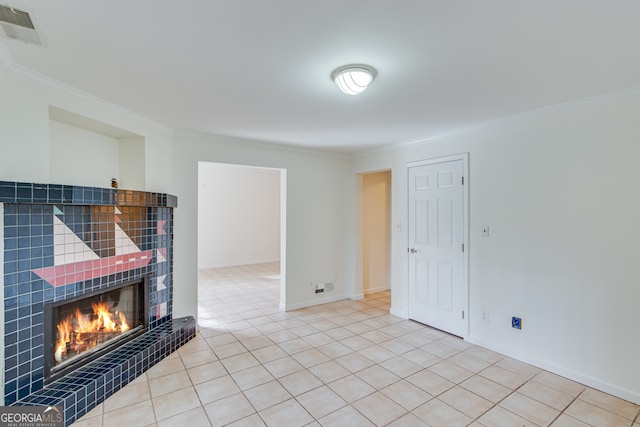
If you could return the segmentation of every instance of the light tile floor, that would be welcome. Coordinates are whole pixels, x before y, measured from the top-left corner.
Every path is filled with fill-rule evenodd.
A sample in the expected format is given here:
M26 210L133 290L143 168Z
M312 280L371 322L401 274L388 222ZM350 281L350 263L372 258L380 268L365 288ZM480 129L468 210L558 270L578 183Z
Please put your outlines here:
M75 423L76 427L103 426L277 426L433 426L511 427L518 426L592 427L609 426L640 427L639 406L469 343L429 327L389 315L390 292L373 293L360 301L346 300L289 312L279 311L279 265L275 263L204 271L200 273L199 308L200 330L196 338L117 393Z

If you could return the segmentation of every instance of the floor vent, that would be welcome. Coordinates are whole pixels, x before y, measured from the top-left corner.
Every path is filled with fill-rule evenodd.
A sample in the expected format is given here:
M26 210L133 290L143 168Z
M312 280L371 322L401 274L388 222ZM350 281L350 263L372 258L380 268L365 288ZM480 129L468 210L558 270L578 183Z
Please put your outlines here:
M7 38L40 45L44 45L43 39L37 29L36 20L33 13L26 12L6 5L0 5L0 37Z

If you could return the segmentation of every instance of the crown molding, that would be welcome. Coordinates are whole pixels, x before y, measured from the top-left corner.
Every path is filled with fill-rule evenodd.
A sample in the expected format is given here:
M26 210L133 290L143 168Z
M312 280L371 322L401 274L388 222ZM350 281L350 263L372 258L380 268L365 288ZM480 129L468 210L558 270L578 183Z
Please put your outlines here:
M72 97L94 105L101 109L125 116L159 131L168 132L175 132L174 128L155 121L147 117L84 91L38 72L12 61L10 68L16 76L32 83L36 83L63 95ZM60 106L56 107L65 108Z
M387 144L383 146L357 152L352 155L355 157L365 156L388 152L394 152L406 148L421 144L433 142L451 137L484 129L502 126L520 121L527 120L563 113L594 104L621 99L629 96L640 95L640 86L634 86L627 88L595 95L520 113L456 128L413 140Z
M271 152L277 152L318 157L337 160L349 160L352 156L348 153L344 153L311 147L292 145L265 140L259 140L229 135L182 129L177 129L177 134L192 138L196 140L201 139L209 140L217 145L222 145L232 147L241 147L246 149L265 150Z

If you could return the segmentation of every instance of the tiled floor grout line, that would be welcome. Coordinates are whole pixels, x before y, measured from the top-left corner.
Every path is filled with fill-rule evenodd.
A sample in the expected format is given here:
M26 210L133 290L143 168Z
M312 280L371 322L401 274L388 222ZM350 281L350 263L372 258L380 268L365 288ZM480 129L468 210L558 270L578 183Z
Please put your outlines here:
M584 391L585 390L583 390L574 397L568 405L565 405L565 406L562 411L559 412L559 413L552 421L549 425L551 425L559 418L564 414L565 416L565 410L571 406L575 401L577 401ZM631 424L632 427L633 423L633 421Z
M283 409L294 407L315 426L344 415L377 425L391 425L420 422L438 425L465 425L493 427L498 416L517 416L529 423L549 425L580 422L598 427L588 413L592 407L595 415L625 420L625 425L640 427L640 407L589 388L574 382L419 324L392 316L388 313L390 298L389 291L368 295L362 300L343 300L288 312L277 310L279 287L273 285L277 274L268 273L273 264L261 268L245 267L230 269L224 274L238 274L239 279L215 280L215 272L203 274L199 305L204 310L199 335L176 353L179 363L161 361L153 377L145 373L146 387L155 426L184 422L188 426L217 425L217 420L232 416L234 423L260 422L270 426ZM164 407L163 396L187 389L193 390L176 396L195 395L190 406ZM127 407L122 398L117 405L103 405L98 417L101 427L113 422L114 412ZM172 386L160 380L176 373L177 367L189 381ZM217 411L229 401L242 403L246 408L221 415ZM278 396L270 399L259 395L262 390L280 390ZM212 387L220 384L234 385L230 395ZM558 394L563 408L544 394L551 392ZM201 424L185 421L199 413ZM205 378L197 378L205 369L215 369ZM449 414L458 422L439 418L443 413ZM376 413L372 404L384 409L385 414ZM345 394L357 389L356 395L349 397ZM455 400L467 394L469 401ZM544 408L542 415L532 412ZM146 403L137 399L132 404ZM159 391L155 386L168 387ZM529 409L521 409L525 402ZM255 372L263 377L252 377Z

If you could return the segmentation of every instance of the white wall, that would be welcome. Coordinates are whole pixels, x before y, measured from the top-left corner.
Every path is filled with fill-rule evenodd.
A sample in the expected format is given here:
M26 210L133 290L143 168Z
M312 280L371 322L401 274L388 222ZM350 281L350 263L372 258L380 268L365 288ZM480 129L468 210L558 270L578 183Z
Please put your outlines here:
M280 171L276 169L251 167L204 162L199 162L198 189L198 269L279 261L280 257Z
M49 180L53 183L102 187L110 187L111 177L119 177L119 140L115 138L54 120L50 120L50 154L49 167L50 173Z
M352 284L346 276L346 241L347 231L345 227L347 190L345 184L348 180L348 160L342 156L249 142L231 138L185 133L177 135L178 144L174 153L175 188L179 201L179 207L175 212L175 256L176 270L180 270L180 280L175 282L176 288L174 307L177 315L196 314L197 295L198 201L198 162L202 161L286 169L286 212L283 213L286 219L286 238L282 249L286 254L281 263L287 288L282 307L289 309L336 299L348 297L352 291ZM312 293L311 281L335 281L335 287L332 292L321 294Z
M391 167L393 175L392 223L402 222L402 231L392 231L392 312L407 316L406 239L406 162L466 152L470 153L470 175L467 181L470 193L470 340L633 401L640 404L639 323L636 318L640 299L637 265L637 243L640 239L640 193L638 160L640 156L640 92L631 90L626 96L611 97L522 116L465 132L399 148L374 152L359 157L353 164L354 174ZM522 331L510 328L511 316L523 317ZM480 237L481 225L490 224L491 237ZM483 311L490 312L489 324L480 320Z
M365 174L362 178L362 265L363 289L364 293L372 293L390 289L391 209L391 175L389 171Z
M49 115L51 106L101 122L136 135L144 135L144 141L138 140L137 156L144 144L143 156L139 159L142 165L141 169L129 171L131 176L137 176L134 189L171 193L173 180L172 157L174 130L111 104L24 70L15 71L11 65L0 63L0 147L6 155L0 156L0 180L45 183L57 183L56 176L60 171L53 171L53 177L50 168L50 148L51 138ZM83 172L81 185L93 185L98 183L89 175ZM110 175L108 181L103 183L100 179L100 187L110 187ZM102 168L99 157L94 166Z
M141 136L126 137L118 138L119 156L119 167L118 174L114 177L118 178L120 188L144 191L147 188L145 180L146 164L145 159L146 155L145 150L145 138ZM153 151L155 147L149 148ZM152 169L157 169L152 165Z

